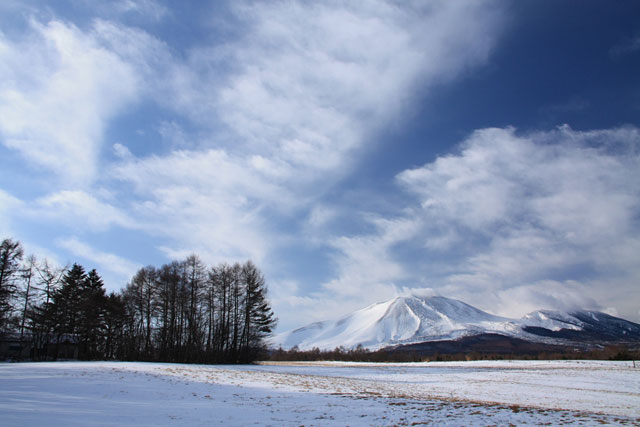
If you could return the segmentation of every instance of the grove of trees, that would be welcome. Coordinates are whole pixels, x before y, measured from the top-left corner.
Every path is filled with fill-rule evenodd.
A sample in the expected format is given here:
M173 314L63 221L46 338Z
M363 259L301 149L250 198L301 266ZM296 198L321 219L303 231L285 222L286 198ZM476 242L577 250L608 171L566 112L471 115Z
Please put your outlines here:
M96 270L87 271L77 263L70 268L56 268L31 256L25 259L20 243L5 238L0 247L0 336L13 336L30 345L30 358L38 360L62 358L64 348L73 347L79 359L105 359L208 363L228 363L249 362L261 357L266 349L267 340L277 321L267 299L267 288L263 274L251 261L207 267L196 255L158 267L148 266L140 269L121 291L106 294L103 282Z

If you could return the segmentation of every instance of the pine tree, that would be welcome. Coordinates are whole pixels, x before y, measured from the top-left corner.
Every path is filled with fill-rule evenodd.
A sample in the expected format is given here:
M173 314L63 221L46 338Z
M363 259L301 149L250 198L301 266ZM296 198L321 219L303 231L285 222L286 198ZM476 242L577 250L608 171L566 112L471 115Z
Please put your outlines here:
M81 284L77 323L77 329L78 337L81 347L81 357L89 359L99 358L101 349L103 351L104 344L105 326L104 321L106 305L106 298L103 281L94 268L88 274L85 279Z
M63 341L68 341L75 342L77 339L78 323L82 300L82 292L87 276L83 267L75 263L70 270L66 272L63 278L61 287L55 291L52 297L52 303L48 307L47 313L44 315L53 323L53 328L56 338L56 359L60 349L60 345Z
M266 338L271 334L277 323L277 321L267 299L267 290L264 277L258 269L251 261L247 261L242 267L242 278L246 291L244 304L245 312L243 338L243 361L247 362L254 359L262 351L266 348Z

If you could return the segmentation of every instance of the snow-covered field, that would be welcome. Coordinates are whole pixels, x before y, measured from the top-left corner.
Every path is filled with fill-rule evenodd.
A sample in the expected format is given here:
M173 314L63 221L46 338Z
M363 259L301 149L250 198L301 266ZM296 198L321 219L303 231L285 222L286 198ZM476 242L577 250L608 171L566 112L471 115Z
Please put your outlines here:
M631 362L595 362L591 361L547 362L502 361L498 362L455 362L408 364L322 363L298 363L231 366L216 366L121 362L0 363L0 426L58 425L188 425L357 426L380 425L541 425L575 425L616 424L640 425L640 368L633 369Z

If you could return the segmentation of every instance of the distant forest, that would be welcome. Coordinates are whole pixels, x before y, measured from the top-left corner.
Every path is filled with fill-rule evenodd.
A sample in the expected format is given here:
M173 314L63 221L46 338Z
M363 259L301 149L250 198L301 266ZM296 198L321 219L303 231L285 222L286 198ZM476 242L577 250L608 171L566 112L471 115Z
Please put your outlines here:
M263 356L266 349L266 340L275 326L276 320L267 298L267 288L263 274L250 260L243 264L207 266L195 255L157 267L142 267L121 291L106 294L103 281L96 270L86 271L79 263L67 268L54 267L47 260L40 262L33 256L24 256L21 243L5 238L0 245L0 338L30 345L28 358L35 360L50 360L64 357L63 349L73 347L75 357L86 360L105 359L201 363L226 363L249 362Z

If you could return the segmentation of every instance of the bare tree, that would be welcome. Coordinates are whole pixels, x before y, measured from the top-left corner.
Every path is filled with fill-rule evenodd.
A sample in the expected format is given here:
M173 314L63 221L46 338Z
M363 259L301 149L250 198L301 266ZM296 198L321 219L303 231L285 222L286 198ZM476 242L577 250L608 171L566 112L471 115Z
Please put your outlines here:
M23 256L23 250L20 242L9 239L4 239L0 245L0 332L6 329L13 311L12 300L16 291L16 281L20 272L20 262Z
M24 288L21 291L23 301L20 328L20 335L21 341L24 337L24 334L28 310L30 309L34 288L32 284L35 272L37 269L37 261L34 255L28 256L25 264L22 270L22 276Z

